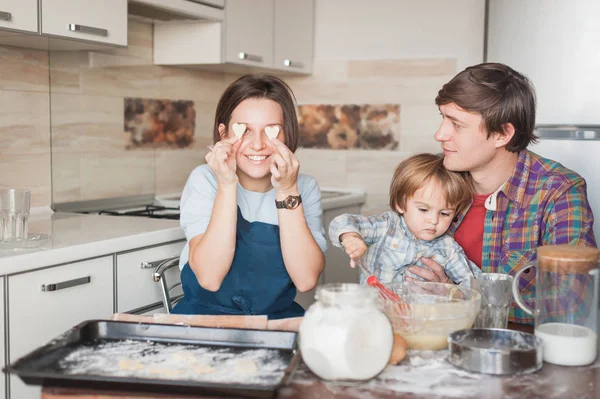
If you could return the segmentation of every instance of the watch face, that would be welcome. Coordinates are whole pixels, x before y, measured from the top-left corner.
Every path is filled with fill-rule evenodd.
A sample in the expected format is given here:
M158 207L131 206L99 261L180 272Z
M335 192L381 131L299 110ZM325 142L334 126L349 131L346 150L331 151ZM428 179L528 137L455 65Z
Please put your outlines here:
M290 196L286 198L285 201L286 208L291 209L292 209L296 208L299 204L299 200L297 196Z

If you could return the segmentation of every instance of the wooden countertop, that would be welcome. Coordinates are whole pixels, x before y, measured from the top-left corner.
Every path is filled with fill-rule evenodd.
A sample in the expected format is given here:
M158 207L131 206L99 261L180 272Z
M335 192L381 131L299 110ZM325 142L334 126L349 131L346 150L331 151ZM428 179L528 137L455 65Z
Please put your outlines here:
M279 390L276 399L295 399L304 398L337 399L386 398L411 399L419 398L430 399L458 398L469 399L509 399L513 398L542 399L563 398L596 399L600 397L600 361L588 367L561 367L545 363L542 369L533 375L498 377L465 372L443 363L444 350L427 359L421 354L411 353L400 365L388 367L379 377L360 386L344 387L322 382L303 365L300 366L290 384ZM53 388L45 387L42 392L42 399L193 399L212 399L217 397L209 396L187 396L167 394L73 390L62 388Z
M305 365L301 364L288 385L280 389L276 396L277 399L297 399L302 398L339 399L386 398L412 399L419 398L432 399L457 398L474 399L478 398L497 399L525 398L530 399L574 398L583 399L600 399L600 356L593 365L582 367L563 367L545 363L542 369L534 374L502 377L472 373L457 369L446 361L447 351L409 351L408 356L399 365L389 366L376 378L362 385L347 387L325 383L309 371ZM191 395L89 390L79 390L56 387L44 387L42 391L42 399L201 399L211 399L217 397ZM247 317L240 320L250 328L256 327L256 323L265 323L258 317ZM293 330L297 328L298 320L290 320L281 325L267 327ZM199 324L216 323L212 318L192 316ZM112 319L137 318L145 316L115 315ZM224 326L223 319L231 324L230 318L218 318L218 324ZM172 322L175 320L158 319L154 322ZM191 320L184 316L185 320L178 319L179 322ZM178 317L170 315L166 318ZM509 326L517 330L517 326Z

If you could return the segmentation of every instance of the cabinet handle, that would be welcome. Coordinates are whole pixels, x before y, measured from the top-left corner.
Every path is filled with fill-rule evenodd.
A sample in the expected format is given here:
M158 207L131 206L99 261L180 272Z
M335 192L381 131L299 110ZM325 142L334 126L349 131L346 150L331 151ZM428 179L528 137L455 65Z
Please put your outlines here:
M72 287L89 283L91 282L91 276L87 276L79 278L62 282L49 284L43 284L40 289L45 292L55 291Z
M300 62L293 62L293 61L289 59L285 59L283 62L284 66L288 67L299 68L304 68L304 63Z
M241 52L238 54L238 58L242 60L245 60L259 62L263 62L263 57L259 55L255 55L243 52Z
M7 21L12 21L12 14L9 12L0 11L0 20Z
M154 269L160 265L161 263L177 259L178 261L179 257L178 255L177 257L173 257L155 261L147 262L148 261L141 262L141 269Z
M74 32L79 32L92 35L105 37L108 36L108 30L106 29L92 27L83 25L75 24L69 24L68 26L68 30Z

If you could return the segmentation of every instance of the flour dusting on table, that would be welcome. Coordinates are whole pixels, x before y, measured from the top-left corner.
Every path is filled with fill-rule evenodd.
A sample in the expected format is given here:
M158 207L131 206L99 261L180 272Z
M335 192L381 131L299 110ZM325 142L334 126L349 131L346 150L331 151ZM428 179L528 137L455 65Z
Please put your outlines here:
M277 350L265 349L230 348L161 343L145 341L124 340L98 343L92 346L85 346L77 349L60 361L60 367L64 373L72 375L89 375L160 380L177 380L210 383L227 383L249 385L277 385L283 377L288 364Z

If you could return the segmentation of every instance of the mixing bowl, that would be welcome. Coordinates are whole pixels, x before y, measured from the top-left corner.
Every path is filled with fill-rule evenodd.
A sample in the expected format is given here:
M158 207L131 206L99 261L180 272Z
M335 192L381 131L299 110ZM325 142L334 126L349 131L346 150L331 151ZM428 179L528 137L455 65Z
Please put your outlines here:
M408 349L427 350L448 349L448 335L455 331L472 327L476 316L480 308L481 297L478 291L457 285L427 282L403 282L399 283L383 284L409 304L410 310L400 313L391 301L380 299L380 306L392 322L394 333L400 335L405 339Z

